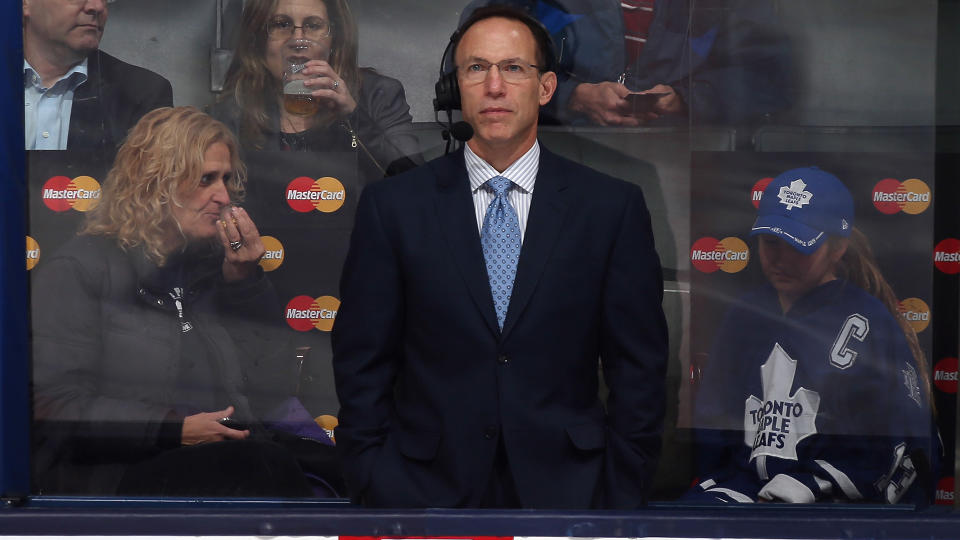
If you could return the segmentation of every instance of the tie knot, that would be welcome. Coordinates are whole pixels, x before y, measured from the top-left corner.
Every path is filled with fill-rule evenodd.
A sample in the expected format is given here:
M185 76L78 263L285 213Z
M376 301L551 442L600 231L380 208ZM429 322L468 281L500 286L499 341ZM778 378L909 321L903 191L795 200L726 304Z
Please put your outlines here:
M487 181L487 184L493 191L498 198L505 194L512 184L512 181L502 176L495 176Z

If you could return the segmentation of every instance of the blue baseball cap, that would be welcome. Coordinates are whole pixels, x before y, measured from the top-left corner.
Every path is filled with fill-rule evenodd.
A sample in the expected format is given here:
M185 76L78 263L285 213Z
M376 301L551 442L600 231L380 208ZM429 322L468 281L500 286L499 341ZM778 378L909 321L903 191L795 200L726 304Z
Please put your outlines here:
M830 235L848 237L851 233L854 221L854 206L851 194L837 177L816 167L809 167L789 170L776 177L765 189L758 208L757 217L749 235L768 234L778 236L802 253L811 254L823 244Z

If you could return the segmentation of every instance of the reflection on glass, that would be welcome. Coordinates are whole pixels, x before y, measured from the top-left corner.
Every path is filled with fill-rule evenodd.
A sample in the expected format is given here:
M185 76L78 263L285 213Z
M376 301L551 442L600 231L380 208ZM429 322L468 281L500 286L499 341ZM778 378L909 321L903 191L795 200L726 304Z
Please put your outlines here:
M258 262L266 250L255 223L244 209L231 202L242 195L246 174L233 136L226 127L193 107L159 109L147 114L131 131L106 179L100 204L87 213L81 233L51 256L35 277L33 304L33 351L35 434L34 472L37 490L42 493L106 494L180 496L336 496L339 483L331 439L294 398L297 367L294 352L277 328L278 298Z
M757 237L760 263L766 283L734 302L717 334L696 400L694 425L698 430L697 447L700 483L686 497L694 500L718 502L813 502L818 501L925 502L930 488L931 457L939 454L932 444L929 368L912 326L898 313L898 300L876 264L865 236L855 227L853 199L845 186L833 175L814 167L783 172L765 188L750 235Z
M98 49L108 18L107 2L59 2L28 2L24 4L23 29L24 50L25 146L26 150L97 150L111 155L128 130L143 114L155 108L172 105L172 90L169 82L155 73L126 63Z
M345 0L256 0L245 3L234 61L228 73L225 92L210 111L234 130L245 148L259 150L322 151L343 151L357 154L361 179L367 181L410 168L420 161L417 138L411 131L412 121L400 82L357 65L357 30Z
M788 94L790 62L787 39L778 29L778 17L771 2L734 0L696 4L688 0L626 0L618 3L601 0L510 1L536 15L552 36L557 54L558 92L543 114L551 123L629 127L698 124L752 124L787 108L790 102ZM492 0L472 0L461 13L462 22L478 7L499 3Z

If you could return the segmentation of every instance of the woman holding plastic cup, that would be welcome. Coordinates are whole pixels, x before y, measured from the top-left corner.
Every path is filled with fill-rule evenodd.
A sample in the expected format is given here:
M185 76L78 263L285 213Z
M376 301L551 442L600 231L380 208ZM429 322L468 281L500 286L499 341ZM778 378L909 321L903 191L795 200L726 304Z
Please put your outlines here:
M417 137L412 131L412 119L400 82L357 65L357 30L344 0L252 0L245 3L235 56L227 77L225 93L211 109L211 114L234 129L245 149L304 151L352 151L358 153L361 180L369 180L405 170L420 161Z

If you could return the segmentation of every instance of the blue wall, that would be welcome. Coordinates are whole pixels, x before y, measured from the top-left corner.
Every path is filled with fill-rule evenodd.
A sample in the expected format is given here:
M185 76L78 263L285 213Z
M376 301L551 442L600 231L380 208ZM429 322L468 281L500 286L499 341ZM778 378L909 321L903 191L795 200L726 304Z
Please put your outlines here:
M0 157L2 175L0 179L0 278L0 496L11 497L26 495L29 489L29 410L28 391L29 369L27 350L27 280L25 266L25 212L26 204L25 155L23 149L23 121L21 3L13 0L5 0L0 7L0 56L2 68L0 91Z

